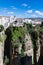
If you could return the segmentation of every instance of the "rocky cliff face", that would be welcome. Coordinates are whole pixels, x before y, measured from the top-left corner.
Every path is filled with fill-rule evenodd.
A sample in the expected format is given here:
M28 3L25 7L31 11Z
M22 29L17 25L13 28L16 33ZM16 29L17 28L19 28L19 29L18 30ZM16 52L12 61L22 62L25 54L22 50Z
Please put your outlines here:
M24 55L27 56L25 55L30 56L32 56L32 62L33 60L33 55L34 51L33 50L33 46L30 34L29 33L28 31L27 33L26 26L24 30L26 30L25 37L25 44L24 42L25 46ZM6 37L5 36L5 32L3 31L1 32L0 33L0 65L3 65L3 61L4 51L4 42ZM38 47L37 54L36 53L37 57L37 61L38 61L40 54L40 47L39 36L38 39L36 43ZM41 32L41 43L42 41L41 46L41 55L43 51L43 49L42 51L43 47L42 44L43 46L43 35L42 37L43 34ZM22 44L20 44L19 48L17 48L17 51L20 55L21 53ZM20 42L21 41L17 42L17 43L21 43ZM20 33L20 32L19 31L19 33ZM10 35L9 34L9 36L10 36ZM13 51L14 51L14 50L13 49Z
M32 56L32 62L33 60L33 50L31 38L29 33L25 35L25 50L24 54L28 56Z
M0 65L3 65L3 61L4 53L4 47L5 35L4 31L3 31L1 32L0 33Z
M40 34L40 55L43 56L43 31L41 31Z

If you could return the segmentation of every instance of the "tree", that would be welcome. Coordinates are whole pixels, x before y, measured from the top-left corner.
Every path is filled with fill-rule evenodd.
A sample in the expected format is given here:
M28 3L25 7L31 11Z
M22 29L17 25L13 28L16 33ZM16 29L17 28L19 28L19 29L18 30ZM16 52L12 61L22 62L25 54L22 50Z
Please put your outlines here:
M0 31L1 33L4 29L3 25L0 25Z

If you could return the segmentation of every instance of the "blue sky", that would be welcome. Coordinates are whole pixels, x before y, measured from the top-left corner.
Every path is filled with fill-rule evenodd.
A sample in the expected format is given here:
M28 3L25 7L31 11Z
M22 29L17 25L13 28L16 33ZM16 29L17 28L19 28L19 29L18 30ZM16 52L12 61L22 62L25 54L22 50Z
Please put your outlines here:
M23 17L24 18L29 17L27 18L31 17L33 18L34 17L43 17L43 0L0 0L0 16L10 16Z

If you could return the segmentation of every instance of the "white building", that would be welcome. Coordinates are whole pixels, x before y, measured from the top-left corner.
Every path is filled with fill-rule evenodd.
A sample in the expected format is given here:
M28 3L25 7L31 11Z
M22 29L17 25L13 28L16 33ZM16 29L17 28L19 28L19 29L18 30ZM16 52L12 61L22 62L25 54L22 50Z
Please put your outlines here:
M40 26L41 22L42 21L36 20L32 20L31 25L32 23L33 28L34 27L39 24Z
M30 19L24 19L23 22L26 23L31 23L33 21Z
M25 22L26 23L29 23L33 25L34 26L38 24L41 24L41 21L39 20L34 20L26 18L17 18L14 16L0 16L0 25L3 25L5 29L9 27L11 23L13 26L23 26Z
M16 21L13 22L13 26L23 26L24 23L22 18L17 18Z
M38 25L36 24L41 24L41 21L37 20L35 20L31 22L33 24Z
M7 26L8 28L11 22L12 24L16 19L16 17L14 16L0 16L0 25L3 25L6 30Z

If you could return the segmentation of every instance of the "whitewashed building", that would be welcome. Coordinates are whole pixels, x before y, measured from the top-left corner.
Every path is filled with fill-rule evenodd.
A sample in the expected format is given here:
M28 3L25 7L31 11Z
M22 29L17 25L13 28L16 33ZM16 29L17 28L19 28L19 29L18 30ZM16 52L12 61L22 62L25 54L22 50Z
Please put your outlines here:
M23 22L26 23L31 23L33 21L30 19L24 19Z
M13 23L16 19L16 17L14 16L1 16L0 19L0 25L3 25L4 27L5 30L8 26L9 28L10 23Z

